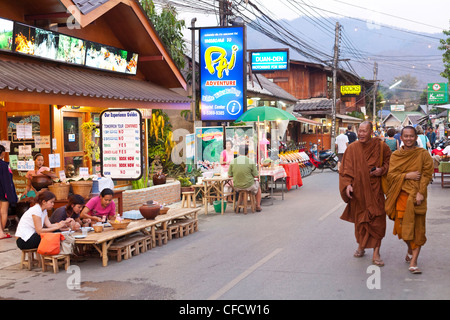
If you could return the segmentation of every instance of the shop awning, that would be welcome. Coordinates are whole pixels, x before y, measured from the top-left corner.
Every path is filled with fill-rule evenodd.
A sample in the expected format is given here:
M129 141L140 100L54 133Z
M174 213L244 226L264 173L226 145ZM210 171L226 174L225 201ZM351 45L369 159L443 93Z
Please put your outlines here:
M126 107L180 109L190 109L191 99L168 89L147 81L79 68L69 68L54 64L41 64L7 61L0 61L0 100L24 103L32 103L66 105L109 107Z
M296 117L299 122L311 125L322 126L322 123L309 119L303 117L297 116Z

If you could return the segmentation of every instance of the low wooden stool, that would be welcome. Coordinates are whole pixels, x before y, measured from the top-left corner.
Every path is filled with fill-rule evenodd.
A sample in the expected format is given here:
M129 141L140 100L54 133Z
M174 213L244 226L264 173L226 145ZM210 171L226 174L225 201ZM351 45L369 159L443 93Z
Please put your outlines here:
M28 268L26 269L30 270L34 267L41 267L41 258L39 254L37 252L37 248L33 249L30 249L22 250L21 263L21 269Z
M239 190L241 191L238 191L239 195L235 210L236 213L240 212L241 207L243 210L244 214L247 214L247 208L248 204L250 204L251 209L253 214L255 212L256 208L256 199L255 195L251 192L243 190ZM250 203L247 201L250 200Z
M186 236L194 232L194 223L192 219L185 219L179 222L179 237L181 238L184 236Z
M194 191L191 191L187 192L182 192L182 208L192 208L190 207L196 208L195 192Z
M148 235L144 237L143 248L144 250L141 252L145 252L152 249L153 247L153 239L151 235Z
M166 230L161 229L157 229L156 231L155 229L155 234L156 242L158 246L162 246L163 244L167 244L168 238L168 231Z
M142 236L131 236L133 237L126 238L118 241L114 243L109 247L108 252L112 257L117 257L117 261L121 263L123 257L124 260L130 259L134 252L134 255L138 255L140 252L141 245L140 241L146 237Z
M179 224L178 222L176 223L168 224L167 229L168 240L172 240L174 238L178 238L179 236Z
M64 267L67 272L69 265L70 267L70 255L65 255L59 254L57 255L45 256L41 255L41 257L42 271L45 272L47 268L47 266L52 266L53 268L53 272L58 274L59 270L59 266L60 264L64 266Z

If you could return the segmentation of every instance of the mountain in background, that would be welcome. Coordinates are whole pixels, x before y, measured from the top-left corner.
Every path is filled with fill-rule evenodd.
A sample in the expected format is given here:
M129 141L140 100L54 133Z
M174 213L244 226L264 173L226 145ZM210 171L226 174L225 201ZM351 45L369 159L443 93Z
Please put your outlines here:
M418 82L418 89L424 89L429 82L448 82L439 75L443 70L442 51L438 50L439 40L444 37L443 32L431 34L379 26L366 22L347 18L337 19L342 27L342 32L340 46L340 59L350 59L352 71L345 62L340 62L339 67L351 72L355 70L358 76L368 79L373 79L374 62L378 63L378 79L382 80L381 85L387 87L394 83L396 77L408 74L417 78ZM324 18L315 18L312 22L310 18L300 17L292 21L280 20L285 28L310 45L332 57L334 42L334 22ZM287 47L275 41L248 26L247 31L247 49L283 48ZM290 59L320 63L317 61L303 56L290 47Z

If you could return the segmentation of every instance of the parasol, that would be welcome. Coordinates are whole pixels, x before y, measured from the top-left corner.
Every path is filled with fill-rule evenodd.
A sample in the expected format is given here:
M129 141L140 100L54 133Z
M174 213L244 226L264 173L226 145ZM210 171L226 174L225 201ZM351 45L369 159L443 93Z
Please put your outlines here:
M259 107L255 107L247 111L238 118L235 122L244 122L269 121L284 120L288 120L297 121L297 118L291 114L281 109L274 107L264 106Z

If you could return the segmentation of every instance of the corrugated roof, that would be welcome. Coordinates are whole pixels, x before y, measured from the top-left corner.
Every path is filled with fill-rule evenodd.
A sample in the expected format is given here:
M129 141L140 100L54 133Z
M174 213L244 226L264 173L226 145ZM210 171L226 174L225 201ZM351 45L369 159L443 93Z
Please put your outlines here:
M313 99L299 100L294 106L294 111L298 112L307 111L329 110L331 109L333 104L333 100L325 98L311 98Z
M0 90L6 89L10 90L34 92L48 94L57 94L73 96L79 96L108 99L162 103L190 103L191 99L178 94L170 90L146 81L133 79L110 75L106 73L94 72L87 70L71 68L63 68L59 66L8 61L0 61Z
M110 0L72 0L74 3L79 9L83 14L86 14L100 6L105 3L109 1Z

